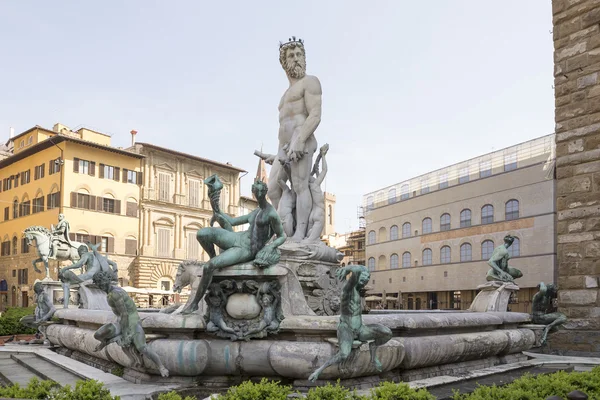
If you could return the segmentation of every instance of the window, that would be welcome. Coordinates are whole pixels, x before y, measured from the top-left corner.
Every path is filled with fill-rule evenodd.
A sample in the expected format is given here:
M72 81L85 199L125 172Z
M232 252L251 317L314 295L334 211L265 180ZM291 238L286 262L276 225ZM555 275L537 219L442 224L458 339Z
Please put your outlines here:
M445 173L439 175L439 183L438 188L440 189L447 188L448 186L448 177L447 173Z
M102 201L102 211L111 213L115 213L115 199L107 198L103 198Z
M188 200L189 206L194 207L199 207L200 205L200 181L190 179L188 182Z
M45 164L41 164L41 165L35 167L34 170L34 180L44 178L45 168Z
M171 289L171 283L170 281L162 280L160 282L161 286L161 290L166 291L170 291Z
M463 243L460 247L460 261L462 262L471 261L472 259L472 247L470 243Z
M467 167L463 168L459 171L459 180L458 178L459 183L465 183L469 181L469 168Z
M56 193L49 194L47 197L47 208L48 210L52 209L57 208L60 206L60 192L56 192Z
M428 179L425 179L421 180L421 186L420 193L423 194L429 193L430 190L429 185L429 181Z
M137 255L137 240L135 239L125 239L125 254L132 255Z
M61 159L59 158L52 160L49 161L49 175L60 172L61 164Z
M95 176L95 162L86 160L82 160L78 158L74 158L73 163L73 172L83 174L87 174L91 176Z
M30 170L28 170L20 173L21 181L21 186L30 182Z
M5 221L9 220L10 211L10 207L5 207L4 210L4 219Z
M21 211L20 215L22 216L26 216L31 214L31 201L28 200L21 203Z
M16 174L16 175L11 177L10 179L14 179L14 186L16 189L19 185L19 180L20 174Z
M491 161L481 161L479 165L479 174L480 178L485 178L483 177L491 176L492 172L491 165Z
M158 174L159 180L159 200L162 201L171 201L170 190L170 175L165 173L160 173Z
M1 247L0 255L5 256L11 255L10 254L10 248L11 244L10 241L4 241L6 242L2 242Z
M170 257L172 254L170 242L171 235L171 231L168 229L159 228L157 231L157 244L158 256L166 257Z
M87 194L80 193L76 193L76 206L77 208L90 209L91 201L91 196Z
M461 292L459 291L454 291L452 296L451 299L451 306L450 308L456 309L460 309L461 307Z
M403 184L400 189L401 193L401 200L407 200L409 197L409 185L407 184Z
M19 205L17 200L14 200L13 203L13 219L15 219L19 217Z
M405 238L410 237L411 235L411 224L407 222L402 225L402 237Z
M108 250L108 238L106 237L100 237L100 244L99 251L102 252L107 252Z
M33 200L33 208L32 213L44 212L44 197L40 197Z
M78 163L78 172L82 174L88 174L89 172L89 161L85 160L79 160Z
M407 268L411 266L411 256L410 252L404 252L402 256L402 266L403 268Z
M519 201L514 199L512 199L507 202L505 206L505 220L511 220L518 219L519 217Z
M471 226L471 210L469 209L465 209L461 211L460 216L460 227L462 228Z
M422 222L422 233L424 234L433 232L432 231L432 222L431 218L424 218Z
M432 250L428 248L427 248L423 250L422 255L422 261L423 265L431 265L432 263Z
M376 235L375 231L370 231L368 235L368 243L366 244L375 244L376 240Z
M12 254L15 255L18 253L18 246L17 248L18 242L16 235L12 240Z
M494 210L493 206L488 204L482 207L481 222L483 224L489 224L494 222Z
M441 263L450 263L451 261L451 250L449 246L443 246L440 250L440 259Z
M127 183L138 184L141 180L138 175L141 173L138 173L138 172L126 169L124 169L123 172L123 180Z
M482 242L481 248L482 258L484 260L488 260L490 259L494 249L494 242L490 240L484 240L486 241Z
M187 249L186 247L187 255L186 253L187 259L192 259L194 260L199 258L200 252L199 243L196 237L196 233L195 232L191 230L187 232Z
M392 204L396 202L396 190L397 189L393 188L388 191L388 204Z
M375 270L375 258L372 257L368 259L368 268L370 272L376 271Z
M19 269L18 272L18 284L21 285L27 285L28 283L28 269L26 268L24 269ZM23 292L24 294L28 292ZM26 301L25 298L24 301Z
M369 196L368 198L367 196L367 210L371 210L375 207L374 206L373 200L374 202L373 196Z
M440 231L446 231L451 229L451 225L450 216L447 212L440 217Z
M509 153L511 154L506 154L504 157L504 171L509 171L513 170L517 168L517 154L515 153Z
M27 253L29 253L29 245L27 244L27 240L26 238L22 238L21 241L21 252L22 254Z
M90 242L90 235L89 235L85 233L76 233L75 238L75 240L82 243L86 243Z
M393 225L390 229L390 240L397 240L398 238L398 227L397 225Z
M138 204L135 202L127 201L126 206L126 214L127 216L136 217L138 216Z
M515 237L513 243L507 250L510 257L516 257L520 256L520 242L519 238Z
M397 254L392 254L390 257L390 268L393 269L397 269L399 266L399 258Z
M115 167L107 165L101 164L100 163L99 177L104 179L108 179L115 180Z
M27 142L28 146L29 145L33 143L33 136L29 136Z

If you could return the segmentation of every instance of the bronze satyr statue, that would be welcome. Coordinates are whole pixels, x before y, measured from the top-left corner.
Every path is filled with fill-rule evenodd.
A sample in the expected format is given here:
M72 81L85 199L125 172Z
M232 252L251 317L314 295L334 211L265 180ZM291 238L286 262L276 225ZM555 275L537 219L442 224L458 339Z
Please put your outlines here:
M112 285L113 273L106 271L97 272L93 277L93 282L98 288L107 293L107 300L109 305L117 318L117 322L105 324L98 329L94 334L94 338L100 342L94 350L99 351L111 343L115 342L124 350L128 350L132 347L140 353L145 355L155 363L163 377L169 377L169 372L162 363L158 355L146 345L145 335L135 303L123 289L117 286Z
M556 286L552 284L546 285L542 282L538 285L539 291L533 296L532 303L532 322L536 324L541 324L545 325L540 342L542 344L546 343L548 333L557 330L560 325L564 324L567 320L566 314L555 312L553 303L557 296L557 290Z
M252 191L258 202L259 208L246 215L234 218L222 212L217 219L222 218L229 222L230 226L249 224L248 230L240 232L235 232L216 227L209 227L200 229L197 234L197 238L203 248L211 258L204 266L199 285L192 302L188 302L181 314L188 314L196 311L210 284L216 270L242 263L253 261L254 265L263 268L279 263L280 253L278 247L284 243L286 238L280 218L274 207L266 199L267 185L258 179L252 186ZM215 245L221 249L220 255L216 254ZM271 243L267 244L273 236L277 236ZM213 210L216 214L218 210Z
M339 351L329 360L310 375L309 380L313 382L317 380L322 371L329 366L336 364L342 363L347 360L350 355L355 340L362 342L372 341L369 345L370 354L372 363L378 371L382 371L382 366L376 355L376 348L388 342L392 337L392 331L387 327L380 324L375 324L363 325L362 320L361 291L369 281L370 277L370 273L366 267L358 265L352 265L337 269L337 275L338 279L344 279L349 273L353 273L343 284L341 295L341 312L337 332Z
M522 272L518 269L509 266L508 263L510 256L507 249L513 244L515 237L510 235L504 236L504 244L497 247L494 250L491 257L488 262L491 267L486 276L487 281L492 281L513 282L514 280L523 276Z

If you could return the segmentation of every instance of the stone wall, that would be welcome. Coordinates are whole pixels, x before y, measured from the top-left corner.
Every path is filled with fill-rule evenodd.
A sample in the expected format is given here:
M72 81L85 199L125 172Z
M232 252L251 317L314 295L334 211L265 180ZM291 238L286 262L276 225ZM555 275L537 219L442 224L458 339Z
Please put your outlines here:
M559 297L559 310L567 314L569 320L564 329L551 336L549 349L571 354L600 355L600 302L598 284L598 277L600 273L600 48L600 2L596 0L553 0L553 13L555 97L557 176L556 204L558 224L557 229L557 244Z

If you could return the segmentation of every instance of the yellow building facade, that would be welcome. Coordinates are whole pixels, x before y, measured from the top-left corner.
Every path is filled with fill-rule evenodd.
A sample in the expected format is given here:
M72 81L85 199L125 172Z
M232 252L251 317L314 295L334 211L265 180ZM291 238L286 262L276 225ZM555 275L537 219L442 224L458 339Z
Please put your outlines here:
M23 229L33 225L41 225L48 228L58 222L58 214L63 213L69 222L72 240L87 241L100 245L100 250L107 253L119 266L119 279L127 279L139 246L139 225L138 206L140 198L140 187L143 177L141 170L143 155L116 148L110 146L110 136L84 128L73 131L61 124L56 124L52 130L36 126L12 138L13 155L0 160L0 251L0 309L9 306L27 306L33 301L33 281L44 278L44 274L35 273L31 263L37 256L34 248L29 248L23 238ZM56 261L50 261L51 276L56 279L58 266ZM37 267L43 269L41 262Z

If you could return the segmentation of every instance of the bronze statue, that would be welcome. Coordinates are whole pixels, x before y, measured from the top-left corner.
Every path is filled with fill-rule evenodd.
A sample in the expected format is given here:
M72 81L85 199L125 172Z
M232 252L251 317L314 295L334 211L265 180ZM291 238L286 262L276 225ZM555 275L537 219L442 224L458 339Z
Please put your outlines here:
M20 321L21 324L30 328L38 329L41 324L51 319L56 310L48 295L44 292L42 283L39 281L34 284L34 291L36 295L36 306L34 314L23 317Z
M111 343L116 343L125 350L130 350L132 347L140 353L145 355L155 363L163 377L169 376L169 372L155 352L147 346L144 332L136 305L126 292L122 288L112 285L113 275L111 271L103 271L96 273L93 277L93 282L98 288L107 293L107 297L108 303L117 318L117 322L105 324L98 329L94 334L94 338L100 342L94 350L98 352Z
M552 284L546 285L542 282L538 285L539 291L533 296L532 303L532 323L545 325L540 342L542 344L546 343L548 333L557 330L560 325L564 324L567 320L566 314L555 311L554 304L554 300L557 296L557 290L556 286Z
M510 235L504 236L504 244L497 247L494 250L491 257L488 262L491 267L486 276L487 281L492 281L513 282L514 280L523 276L522 272L518 269L509 266L508 263L510 256L507 249L513 244L515 237Z
M370 277L370 273L366 267L358 265L352 265L338 269L337 276L340 279L344 279L350 272L352 274L343 285L341 295L341 312L337 332L339 351L329 360L310 375L309 380L313 382L317 380L322 371L330 365L338 364L347 360L350 355L355 340L362 342L372 341L369 345L371 358L371 362L379 372L382 370L382 366L376 355L376 348L388 342L392 337L392 331L387 327L380 324L374 324L364 325L362 321L361 291L369 281Z
M273 206L266 199L267 185L258 179L252 186L252 191L258 202L259 208L246 215L234 218L226 214L220 213L220 217L224 218L232 227L249 223L248 231L234 232L222 228L210 227L200 229L197 234L197 238L203 248L211 258L204 266L198 289L195 294L193 301L187 304L182 311L183 315L196 311L210 284L215 271L229 266L254 260L254 265L262 268L279 263L280 253L278 247L284 243L286 238L280 218ZM221 249L220 255L216 254L215 245ZM274 234L276 238L268 244Z

